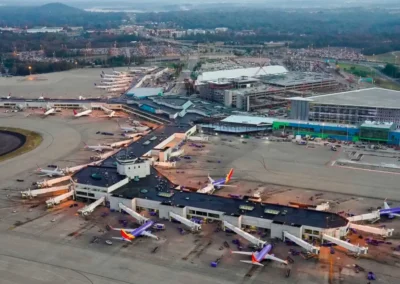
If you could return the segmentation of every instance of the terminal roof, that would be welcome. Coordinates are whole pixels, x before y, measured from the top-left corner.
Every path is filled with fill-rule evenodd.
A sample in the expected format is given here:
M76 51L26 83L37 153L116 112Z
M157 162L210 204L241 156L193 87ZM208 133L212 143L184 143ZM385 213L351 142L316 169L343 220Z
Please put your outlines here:
M370 88L366 89L356 90L351 91L331 94L310 97L314 102L318 104L339 105L360 106L377 108L381 108L400 109L400 91L396 91L387 89L377 88Z
M143 137L137 141L131 144L123 150L118 152L114 155L110 157L103 161L102 166L111 167L116 167L116 158L125 158L127 155L131 158L144 156L143 155L150 151L161 142L175 133L184 133L189 130L192 126L187 124L183 124L177 125L172 124L170 125L164 125L160 126ZM148 145L142 144L147 141L151 142ZM154 135L157 139L150 140Z
M79 171L73 176L73 180L77 183L81 184L85 184L100 187L109 187L127 178L126 176L122 176L117 172L116 168L110 167L89 166Z
M231 115L222 120L221 121L221 122L230 123L244 124L251 125L259 126L264 125L270 125L277 119L265 117L249 116L235 115Z
M176 186L162 176L154 169L152 169L151 175L138 181L132 181L112 192L113 196L122 198L131 199L135 198L148 199L160 202L167 205L182 207L186 206L209 210L213 210L223 212L227 215L231 215L236 216L243 215L272 220L274 222L288 224L294 226L299 226L303 225L322 228L334 228L344 226L349 222L345 218L333 213L296 208L277 204L261 203L252 202L248 200L235 199L214 195L210 195L184 191L180 191L173 189Z

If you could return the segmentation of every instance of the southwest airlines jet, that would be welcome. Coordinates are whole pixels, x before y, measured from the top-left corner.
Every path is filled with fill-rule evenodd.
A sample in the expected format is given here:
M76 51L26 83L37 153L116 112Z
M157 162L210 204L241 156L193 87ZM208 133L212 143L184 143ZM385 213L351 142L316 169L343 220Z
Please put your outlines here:
M276 261L287 265L287 261L276 257L273 255L268 253L272 250L272 245L268 243L261 251L257 252L255 252L233 251L232 253L236 254L240 254L247 255L251 256L251 261L249 260L241 260L241 262L247 263L260 266L264 266L261 262L266 259L268 259Z
M145 236L153 238L157 240L158 240L158 237L154 235L149 231L146 231L154 225L154 221L149 220L138 228L134 229L127 229L115 228L109 227L113 230L115 230L120 231L121 237L113 237L113 239L116 239L129 242L140 236Z
M215 180L208 176L209 182L205 187L197 191L199 193L205 193L212 194L216 189L220 189L222 187L236 187L233 185L227 185L227 183L231 180L233 173L233 169L230 169L230 170L226 177L221 179Z

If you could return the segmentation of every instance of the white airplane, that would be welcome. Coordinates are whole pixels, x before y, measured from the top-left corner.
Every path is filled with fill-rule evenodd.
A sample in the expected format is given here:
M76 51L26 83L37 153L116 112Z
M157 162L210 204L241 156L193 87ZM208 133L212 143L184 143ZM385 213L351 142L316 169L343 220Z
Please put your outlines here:
M85 110L81 112L78 113L75 109L74 111L73 109L74 117L89 116L92 112L92 110L84 108Z
M102 145L92 146L85 144L85 149L89 149L93 151L100 152L107 151L111 151L115 149L110 146L104 145Z
M86 98L82 96L80 96L79 95L78 100L86 100Z
M47 105L46 109L43 114L45 116L51 115L56 113L56 109L55 108L51 108L48 106Z
M105 118L121 118L124 116L118 115L117 115L115 111L112 111L108 113L108 114L100 116L98 117Z
M64 176L65 174L66 173L62 170L58 170L60 169L58 167L53 170L47 169L43 169L39 167L38 168L36 171L37 173L42 174L39 176L46 176L50 177L57 176Z
M11 92L8 96L4 97L1 98L4 99L8 99L6 100L11 99Z

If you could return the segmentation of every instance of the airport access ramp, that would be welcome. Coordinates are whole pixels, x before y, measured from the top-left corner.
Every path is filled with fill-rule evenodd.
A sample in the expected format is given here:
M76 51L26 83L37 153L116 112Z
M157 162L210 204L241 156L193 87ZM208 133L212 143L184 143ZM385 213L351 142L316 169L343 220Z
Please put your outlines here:
M356 254L357 255L363 254L367 254L368 252L368 247L361 247L358 245L354 245L348 242L331 236L324 234L323 235L323 239L336 244Z
M226 221L223 222L224 227L229 229L233 231L251 243L261 248L265 246L266 242L261 240L237 227L233 225Z
M149 219L141 215L135 211L121 203L118 204L118 205L120 209L126 212L127 213L139 222L141 224L143 224Z
M347 218L350 222L365 221L370 221L374 222L380 219L380 212L378 211L372 211L374 212L359 215L353 216Z
M21 192L22 198L31 198L36 197L36 196L45 194L69 189L70 185L61 185L63 186L58 186L47 188L38 189L34 190L23 191Z
M105 197L104 196L94 202L78 210L78 213L82 214L82 216L87 216L93 212L98 206L102 204L104 205L105 201Z
M291 234L286 231L283 232L284 236L284 240L288 239L303 248L307 251L312 253L318 255L320 251L320 247L313 246L313 245Z
M174 219L189 227L193 232L201 230L201 225L194 222L184 217L172 212L169 212L169 216Z
M63 182L69 180L71 180L71 177L67 175L65 176L64 176L48 180L44 180L36 183L41 187L50 187L54 185L55 184Z
M381 228L377 228L375 227L350 223L350 228L361 231L366 232L384 237L389 237L393 235L394 229Z
M73 196L74 195L74 191L72 190L68 192L53 198L48 199L46 202L47 207L50 208L61 203L63 200L68 199L68 198Z

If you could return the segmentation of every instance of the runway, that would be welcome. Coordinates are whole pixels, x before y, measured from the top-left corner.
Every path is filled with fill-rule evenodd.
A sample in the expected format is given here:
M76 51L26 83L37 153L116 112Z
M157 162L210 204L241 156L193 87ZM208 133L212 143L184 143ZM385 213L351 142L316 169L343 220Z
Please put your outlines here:
M0 173L0 180L4 181L0 187L0 188L4 188L8 185L7 181L14 179L22 172L31 171L38 166L46 166L53 161L61 159L66 156L77 148L81 142L81 136L79 132L67 124L60 121L50 120L40 118L13 116L11 117L0 117L0 124L4 127L12 127L30 130L41 134L43 138L42 143L35 149L22 155L0 163L2 170Z

